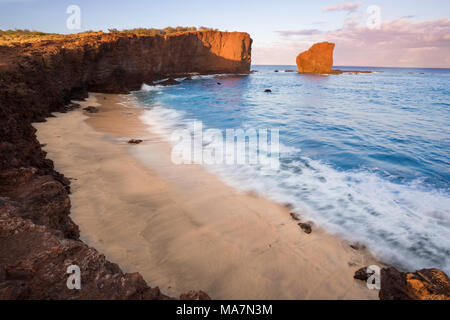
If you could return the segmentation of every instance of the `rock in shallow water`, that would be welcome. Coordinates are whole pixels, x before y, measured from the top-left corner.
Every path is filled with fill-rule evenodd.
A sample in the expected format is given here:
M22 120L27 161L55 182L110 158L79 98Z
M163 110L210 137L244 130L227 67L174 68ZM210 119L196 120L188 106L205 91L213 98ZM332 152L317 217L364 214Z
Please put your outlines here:
M176 80L173 78L171 77L166 80L159 83L158 84L158 85L167 86L178 85L181 83Z

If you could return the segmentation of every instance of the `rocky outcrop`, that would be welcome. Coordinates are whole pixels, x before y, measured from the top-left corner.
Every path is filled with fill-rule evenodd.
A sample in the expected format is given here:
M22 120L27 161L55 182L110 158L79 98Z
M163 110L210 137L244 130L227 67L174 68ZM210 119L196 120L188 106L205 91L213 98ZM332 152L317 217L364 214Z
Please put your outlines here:
M117 265L107 261L105 257L80 241L72 240L65 238L59 233L43 225L34 224L31 220L19 218L12 212L0 215L0 270L0 299L141 299L170 299L155 288L150 288L138 273L124 274ZM67 285L67 269L72 264L80 267L81 283L81 290L69 289Z
M411 273L407 273L401 272L391 266L390 268L381 269L381 289L379 294L380 300L450 300L450 279L443 271L436 269L424 269Z
M324 42L314 44L309 50L308 50L298 55L296 61L299 73L331 73L333 65L333 52L335 47L335 43Z
M53 162L46 158L46 154L37 140L32 122L44 121L53 111L65 112L78 107L69 100L85 98L89 90L108 93L124 93L140 88L142 83L195 72L200 74L223 73L246 73L250 71L252 41L248 34L234 32L201 31L172 34L164 36L141 36L117 33L109 34L98 33L77 37L68 37L61 40L35 42L0 47L0 298L49 299L167 299L156 289L150 289L139 274L123 274L117 266L109 262L94 249L88 247L79 240L79 230L70 217L70 181L54 170ZM80 292L68 291L65 285L65 269L67 265L76 262L81 267L86 286ZM202 293L198 293L199 299L206 296ZM186 297L196 296L191 293Z

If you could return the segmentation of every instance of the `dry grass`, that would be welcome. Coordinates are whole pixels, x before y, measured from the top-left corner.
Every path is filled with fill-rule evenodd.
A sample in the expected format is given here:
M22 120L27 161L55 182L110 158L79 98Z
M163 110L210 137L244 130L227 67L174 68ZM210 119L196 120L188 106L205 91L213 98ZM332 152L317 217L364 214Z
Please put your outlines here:
M0 30L0 45L5 46L13 46L28 43L34 43L42 41L71 40L79 39L85 37L106 34L101 31L86 31L81 33L64 35L63 34L47 33L37 31L23 30L15 29L17 30L5 30L7 31ZM125 30L109 29L107 34L132 34L142 36L166 35L170 34L187 32L209 30L217 31L217 29L202 27L198 28L194 27L168 27L164 29L145 28L127 29Z

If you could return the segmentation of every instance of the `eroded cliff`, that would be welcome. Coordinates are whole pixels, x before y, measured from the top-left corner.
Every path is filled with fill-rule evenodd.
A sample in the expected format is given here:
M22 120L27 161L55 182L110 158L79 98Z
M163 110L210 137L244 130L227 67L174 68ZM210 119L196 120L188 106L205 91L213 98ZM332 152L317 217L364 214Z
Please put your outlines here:
M68 37L61 40L26 43L10 46L0 46L0 298L15 299L61 299L78 298L101 299L168 299L156 289L150 289L139 274L125 274L115 265L107 261L102 255L79 240L79 230L70 217L70 181L55 170L36 138L32 122L43 121L55 111L65 112L76 106L69 103L71 99L85 97L88 91L123 93L139 88L143 82L149 82L169 76L196 72L201 74L224 73L245 73L250 71L252 41L248 34L235 32L199 31L172 34L164 36L143 36L116 33L110 34L98 33L81 37ZM73 263L79 263L84 278L92 281L81 292L75 293L65 287L66 267ZM204 293L194 293L184 296L204 298Z

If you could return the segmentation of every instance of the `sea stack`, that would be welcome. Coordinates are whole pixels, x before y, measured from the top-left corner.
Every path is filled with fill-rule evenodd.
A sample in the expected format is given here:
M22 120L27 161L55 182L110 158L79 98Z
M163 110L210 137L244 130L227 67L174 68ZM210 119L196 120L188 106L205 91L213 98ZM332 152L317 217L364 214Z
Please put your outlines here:
M331 73L333 64L333 52L335 47L335 43L325 42L315 44L308 50L298 55L296 61L298 68L299 73Z

